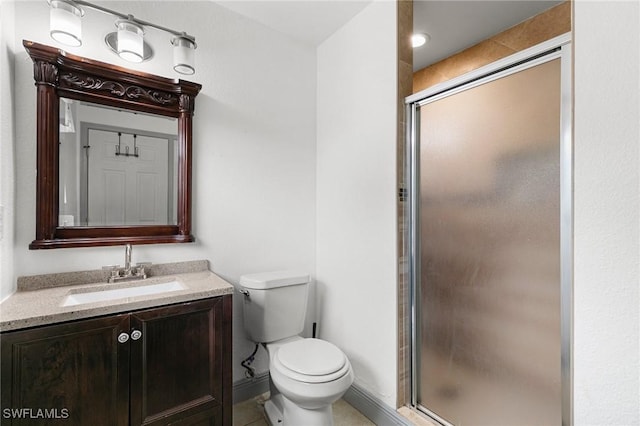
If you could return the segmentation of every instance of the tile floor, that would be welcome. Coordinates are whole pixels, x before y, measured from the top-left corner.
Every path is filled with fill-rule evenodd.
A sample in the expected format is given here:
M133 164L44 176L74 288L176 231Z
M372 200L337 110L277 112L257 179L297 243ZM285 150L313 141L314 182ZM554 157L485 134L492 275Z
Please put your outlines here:
M268 397L268 393L234 405L233 408L233 426L268 426L263 410L263 405ZM334 426L376 426L371 421L342 399L333 404Z

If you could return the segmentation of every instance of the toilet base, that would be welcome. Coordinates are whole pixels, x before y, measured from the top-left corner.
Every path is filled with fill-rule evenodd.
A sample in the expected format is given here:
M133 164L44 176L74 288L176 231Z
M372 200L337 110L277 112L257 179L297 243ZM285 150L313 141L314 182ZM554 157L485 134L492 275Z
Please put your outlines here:
M309 426L329 426L333 425L332 405L330 404L324 407L317 409L306 409L298 406L286 398L282 394L278 394L266 401L264 407L267 418L271 426L298 426L302 425Z
M265 413L270 426L283 426L283 418L282 395L278 394L273 396L265 402L264 407Z

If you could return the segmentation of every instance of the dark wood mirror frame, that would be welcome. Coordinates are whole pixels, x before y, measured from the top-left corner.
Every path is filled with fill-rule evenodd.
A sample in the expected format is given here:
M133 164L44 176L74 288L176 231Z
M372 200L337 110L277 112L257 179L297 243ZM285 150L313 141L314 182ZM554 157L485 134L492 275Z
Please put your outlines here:
M29 245L29 249L38 249L136 244L183 243L194 241L191 231L192 121L195 99L201 88L200 84L179 80L175 80L135 71L69 54L59 49L24 40L23 45L34 62L34 78L37 89L37 162L36 197L36 239ZM178 122L178 168L177 225L129 226L94 226L58 227L59 200L59 101L61 97L176 118Z

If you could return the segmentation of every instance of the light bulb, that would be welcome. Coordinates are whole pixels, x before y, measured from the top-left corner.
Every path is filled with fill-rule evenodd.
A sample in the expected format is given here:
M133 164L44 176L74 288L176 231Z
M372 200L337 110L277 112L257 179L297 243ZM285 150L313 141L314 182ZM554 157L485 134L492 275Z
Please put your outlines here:
M425 45L430 39L430 37L428 34L420 33L416 33L411 36L412 47L415 48Z
M185 35L174 37L171 41L173 46L174 68L175 71L182 74L190 75L195 73L195 69L194 65L195 61L195 51L196 45L193 39Z
M120 57L125 60L138 63L143 61L144 57L144 31L142 27L136 23L127 19L124 19L116 21L117 31L117 52Z
M82 45L81 28L81 19L84 13L83 10L71 1L63 0L50 0L50 36L55 40L66 45L76 47Z

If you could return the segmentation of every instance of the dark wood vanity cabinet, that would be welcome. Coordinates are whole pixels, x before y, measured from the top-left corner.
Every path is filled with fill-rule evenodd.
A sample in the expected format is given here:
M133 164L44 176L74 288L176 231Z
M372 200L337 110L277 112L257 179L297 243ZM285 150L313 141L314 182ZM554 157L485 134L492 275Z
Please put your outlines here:
M142 338L131 343L130 370L130 392L131 396L130 415L132 425L231 425L231 353L230 326L231 295L193 303L143 311L131 314L130 329L142 331ZM131 339L135 338L132 330Z
M0 334L2 411L0 421L1 425L76 425L80 426L157 425L231 425L231 295L109 316L77 321Z
M0 334L1 366L0 380L1 384L2 425L30 425L59 424L82 425L128 425L129 405L129 371L130 345L118 343L118 334L129 331L129 314L108 317L42 327L33 329Z

